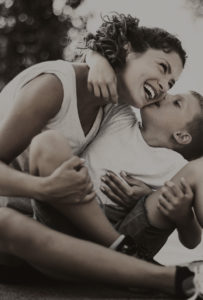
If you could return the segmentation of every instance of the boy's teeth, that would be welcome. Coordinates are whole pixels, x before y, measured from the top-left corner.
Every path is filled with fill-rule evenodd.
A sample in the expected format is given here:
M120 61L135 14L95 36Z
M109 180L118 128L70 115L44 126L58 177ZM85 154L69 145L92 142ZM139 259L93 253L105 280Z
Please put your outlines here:
M154 99L155 97L155 93L152 87L146 83L144 85L144 89L147 95L147 98L150 99Z

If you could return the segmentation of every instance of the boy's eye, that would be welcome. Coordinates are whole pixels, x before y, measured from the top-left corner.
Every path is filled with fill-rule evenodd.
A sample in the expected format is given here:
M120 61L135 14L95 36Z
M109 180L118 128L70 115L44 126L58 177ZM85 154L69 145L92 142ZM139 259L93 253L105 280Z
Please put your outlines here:
M168 72L167 71L167 65L163 63L160 63L160 65L164 73Z
M171 82L168 83L170 90L172 88L174 84Z
M181 106L180 100L175 100L174 103L174 105L180 108Z

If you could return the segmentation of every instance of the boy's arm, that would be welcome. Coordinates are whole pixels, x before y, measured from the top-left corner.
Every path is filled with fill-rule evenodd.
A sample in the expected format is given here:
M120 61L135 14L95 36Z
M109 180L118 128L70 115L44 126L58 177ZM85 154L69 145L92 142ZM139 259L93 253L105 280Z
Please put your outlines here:
M117 84L117 78L113 68L112 67L109 63L107 59L100 54L92 50L88 50L85 58L86 62L90 69L88 75L88 88L90 92L93 92L96 97L100 97L101 96L108 101L113 103L117 103L118 101Z
M166 182L164 186L161 190L161 194L158 200L159 202L158 207L162 214L168 218L171 222L175 224L178 232L179 238L182 244L186 247L190 249L196 247L200 243L201 239L201 228L198 223L192 208L192 203L194 195L189 185L184 178L181 178L181 187L171 181Z
M201 238L202 232L201 228L192 209L189 212L188 216L185 216L185 218L180 224L176 224L177 226L177 228L179 239L184 246L191 249L195 247L201 242Z

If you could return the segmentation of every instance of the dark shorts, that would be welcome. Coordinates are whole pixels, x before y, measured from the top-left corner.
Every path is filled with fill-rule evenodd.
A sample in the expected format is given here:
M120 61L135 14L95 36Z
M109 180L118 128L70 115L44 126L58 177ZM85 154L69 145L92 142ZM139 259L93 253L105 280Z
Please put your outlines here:
M143 198L139 199L133 209L127 214L122 210L110 205L105 207L105 213L108 218L114 226L119 232L132 237L135 241L136 255L138 257L146 260L150 260L156 255L166 242L170 234L173 232L174 228L168 229L160 229L155 227L150 224L145 206L145 201L146 197L141 197Z
M60 232L80 238L85 238L75 226L63 215L54 208L51 206L45 203L33 199L31 200L32 206L34 219L41 223L42 224L48 226L48 227Z

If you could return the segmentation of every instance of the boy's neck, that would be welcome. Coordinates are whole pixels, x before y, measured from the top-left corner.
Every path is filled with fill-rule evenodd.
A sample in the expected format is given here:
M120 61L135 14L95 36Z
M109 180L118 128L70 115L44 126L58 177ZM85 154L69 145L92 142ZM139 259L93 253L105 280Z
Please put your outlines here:
M172 147L169 141L169 138L168 140L164 134L163 136L161 132L158 132L154 133L150 130L147 130L144 126L140 128L141 133L143 138L147 144L151 147L156 147L172 149Z

